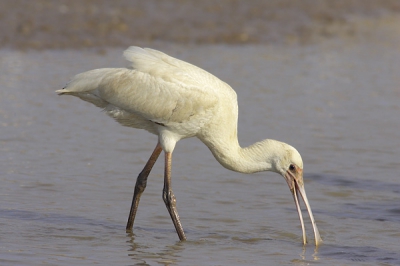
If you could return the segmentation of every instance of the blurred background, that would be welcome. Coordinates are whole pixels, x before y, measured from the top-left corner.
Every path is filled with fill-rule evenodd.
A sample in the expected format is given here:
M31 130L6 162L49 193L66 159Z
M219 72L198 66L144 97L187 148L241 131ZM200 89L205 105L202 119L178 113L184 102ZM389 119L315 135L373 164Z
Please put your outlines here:
M400 0L218 0L127 1L117 0L0 0L0 265L334 265L400 265L400 162ZM142 169L157 141L157 137L144 131L120 126L97 108L74 97L58 96L54 90L61 89L75 74L96 68L129 66L121 54L130 44L154 48L203 68L231 85L238 95L239 115L238 123L239 141L243 147L265 138L277 139L291 144L301 153L304 163L304 181L309 200L324 243L316 249L308 214L303 211L309 244L302 246L300 225L291 194L283 178L271 172L246 175L226 170L218 164L204 144L194 138L180 141L174 151L172 182L181 220L189 241L180 243L161 197L163 181L163 159L159 159L150 176L138 210L133 234L127 234L125 228L136 177Z
M51 48L71 48L128 46L140 42L164 41L182 43L206 43L210 44L221 43L233 44L258 43L308 43L340 35L353 36L358 34L356 18L364 17L375 18L400 13L400 2L396 0L301 0L272 0L268 1L258 0L245 1L231 0L209 1L191 1L181 0L163 1L151 0L141 1L117 0L113 1L101 0L37 0L33 1L23 0L0 0L0 47L44 49Z

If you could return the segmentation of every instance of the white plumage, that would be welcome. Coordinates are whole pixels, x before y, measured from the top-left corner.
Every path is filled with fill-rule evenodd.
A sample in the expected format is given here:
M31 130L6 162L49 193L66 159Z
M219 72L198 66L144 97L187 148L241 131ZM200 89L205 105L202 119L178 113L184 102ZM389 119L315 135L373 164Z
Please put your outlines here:
M61 90L56 93L73 95L104 109L108 115L112 117L122 125L146 130L158 136L158 143L143 171L138 176L127 226L127 230L132 230L133 223L141 194L145 188L148 174L163 149L165 153L165 176L163 198L169 211L180 239L186 239L176 208L176 200L170 186L172 153L177 142L181 139L191 137L197 137L207 146L221 165L231 170L246 173L250 173L262 171L273 171L279 173L285 178L294 197L303 230L303 242L306 243L305 231L298 200L301 193L308 210L314 230L316 245L322 242L305 193L303 182L303 164L300 154L290 145L274 140L264 140L242 149L238 143L237 132L238 106L236 93L229 85L202 69L153 49L136 47L132 46L124 52L124 57L132 63L132 68L107 68L91 70L77 75Z

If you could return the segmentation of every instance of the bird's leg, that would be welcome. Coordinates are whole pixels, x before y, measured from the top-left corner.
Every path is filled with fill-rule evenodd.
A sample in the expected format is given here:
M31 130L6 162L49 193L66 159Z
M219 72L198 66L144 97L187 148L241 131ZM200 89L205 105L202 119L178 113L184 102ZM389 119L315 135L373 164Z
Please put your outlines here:
M176 206L176 198L171 188L171 169L172 153L170 152L166 152L165 155L165 165L164 182L163 195L163 199L168 210L175 227L176 230L181 241L186 240L186 237L182 227Z
M145 166L139 175L138 175L134 191L130 212L126 228L127 233L128 232L132 231L132 229L135 217L139 203L141 195L145 189L146 188L147 180L149 174L152 168L159 156L162 150L162 146L158 143L152 154L149 159Z

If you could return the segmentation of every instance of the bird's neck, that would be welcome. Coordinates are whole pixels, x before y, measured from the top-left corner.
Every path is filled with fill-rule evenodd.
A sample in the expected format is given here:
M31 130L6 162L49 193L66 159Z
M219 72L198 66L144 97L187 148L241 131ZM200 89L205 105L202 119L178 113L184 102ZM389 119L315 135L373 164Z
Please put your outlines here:
M226 141L219 139L216 141L203 141L211 151L218 162L226 168L237 172L246 173L251 173L263 171L272 171L277 172L277 169L275 168L276 162L280 156L280 151L279 147L282 143L278 141L267 139L253 144L244 148L240 147L238 140L235 137L234 141L230 140Z

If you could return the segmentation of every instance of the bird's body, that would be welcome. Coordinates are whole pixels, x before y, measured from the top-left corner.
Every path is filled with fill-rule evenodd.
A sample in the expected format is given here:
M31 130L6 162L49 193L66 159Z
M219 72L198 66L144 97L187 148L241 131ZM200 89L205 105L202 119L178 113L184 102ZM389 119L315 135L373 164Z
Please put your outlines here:
M131 229L141 193L143 192L148 174L162 149L166 155L165 183L163 197L181 240L186 239L175 206L175 198L170 187L171 156L176 144L182 138L197 137L207 146L221 165L231 170L246 173L250 173L262 171L272 171L282 174L288 183L296 202L303 227L303 237L305 243L305 233L297 198L298 187L303 187L302 173L303 163L300 154L291 146L275 140L264 140L242 149L238 143L237 132L238 106L236 93L229 85L202 69L188 63L169 56L161 52L147 48L131 47L124 52L124 57L132 63L132 68L107 68L91 70L77 75L62 90L58 90L58 94L68 94L76 96L105 110L107 114L124 126L143 129L158 136L158 143L148 163L138 178L136 186L127 230ZM287 174L289 166L295 166L302 177L298 180L288 180ZM303 188L304 193L300 191L305 201L312 220L317 244L321 241Z

